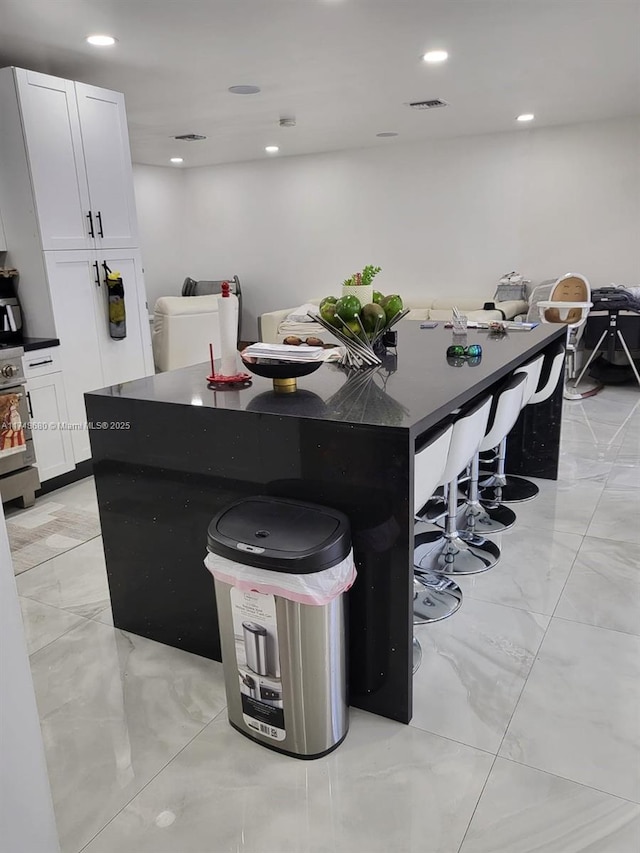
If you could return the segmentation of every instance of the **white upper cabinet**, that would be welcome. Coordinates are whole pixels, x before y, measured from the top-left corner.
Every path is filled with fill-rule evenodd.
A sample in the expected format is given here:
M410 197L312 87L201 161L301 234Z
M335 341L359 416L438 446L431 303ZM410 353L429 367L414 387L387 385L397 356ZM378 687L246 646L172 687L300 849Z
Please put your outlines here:
M92 247L94 243L90 236L89 209L89 196L84 165L74 83L54 77L21 69L15 69L24 137L43 249L79 249Z
M138 242L131 163L123 94L16 68L15 72L25 143L43 250L102 248L134 248Z
M97 248L135 248L138 244L137 225L131 161L124 98L122 94L80 83L75 84L90 202Z

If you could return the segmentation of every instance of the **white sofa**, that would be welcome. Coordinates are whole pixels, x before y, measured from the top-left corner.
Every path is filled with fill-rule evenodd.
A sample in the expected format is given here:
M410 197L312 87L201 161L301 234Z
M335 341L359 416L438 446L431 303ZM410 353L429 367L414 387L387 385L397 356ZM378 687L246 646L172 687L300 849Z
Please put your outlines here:
M494 308L485 310L482 303L475 299L464 298L456 299L432 299L421 302L406 302L405 306L411 309L406 319L421 321L426 320L445 321L451 319L452 309L454 305L472 321L488 322L492 320L513 319L517 314L527 313L528 305L527 301L512 301L496 303ZM299 336L328 334L327 330L319 324L311 322L303 323L288 320L289 315L297 313L295 308L287 308L281 310L265 313L259 317L259 335L261 341L271 343L281 343L286 336L291 335ZM318 305L322 298L310 298L309 303Z
M155 304L152 337L152 345L155 365L158 373L209 361L209 343L213 344L215 357L220 358L220 332L218 310L220 295L186 297L179 296L160 297ZM237 312L237 303L234 299L235 306Z

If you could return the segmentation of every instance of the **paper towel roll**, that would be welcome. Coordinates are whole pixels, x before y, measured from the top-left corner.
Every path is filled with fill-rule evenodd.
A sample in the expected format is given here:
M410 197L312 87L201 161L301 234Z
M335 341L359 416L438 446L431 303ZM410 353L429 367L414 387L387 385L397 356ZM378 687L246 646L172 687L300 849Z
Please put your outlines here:
M237 333L238 325L237 321L238 303L237 297L230 293L226 296L223 291L223 295L219 301L219 320L221 344L221 362L220 373L224 376L232 376L238 373L237 358Z

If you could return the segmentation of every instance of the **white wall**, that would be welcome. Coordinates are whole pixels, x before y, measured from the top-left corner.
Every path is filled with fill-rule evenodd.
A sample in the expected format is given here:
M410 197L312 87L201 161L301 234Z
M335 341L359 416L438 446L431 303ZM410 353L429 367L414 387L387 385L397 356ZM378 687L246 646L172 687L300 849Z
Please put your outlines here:
M179 295L184 278L189 274L185 269L183 246L183 213L184 195L183 176L179 169L133 164L134 185L148 305L151 313L157 297L164 295Z
M521 265L535 280L570 271L582 271L596 288L610 284L640 285L640 118L631 119L563 127L533 133L525 139L521 161L522 196L523 202L520 220Z
M15 581L9 548L3 510L0 502L0 823L2 829L1 849L13 853L58 853L59 849L41 734Z
M396 142L379 148L184 170L184 231L182 277L215 278L239 274L245 302L244 337L255 335L255 318L264 311L301 304L309 296L336 293L341 280L367 263L380 264L379 288L415 299L451 292L461 296L478 295L481 301L491 299L499 276L515 268L537 282L572 270L584 273L595 287L614 282L640 284L640 254L637 237L640 222L640 118L593 123L402 145ZM169 180L170 169L155 169L154 179Z

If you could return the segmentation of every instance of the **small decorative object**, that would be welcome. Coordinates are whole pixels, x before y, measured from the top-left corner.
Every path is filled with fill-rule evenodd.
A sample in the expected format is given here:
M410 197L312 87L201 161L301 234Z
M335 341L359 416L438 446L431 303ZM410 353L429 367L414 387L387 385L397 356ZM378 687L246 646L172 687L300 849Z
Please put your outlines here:
M356 368L381 364L379 355L387 347L395 347L397 334L388 330L407 314L409 309L404 309L403 300L398 294L385 295L373 289L372 281L382 268L368 265L360 273L356 273L343 283L343 297L327 296L320 302L319 313L309 311L309 316L333 333L347 349L343 364Z
M447 357L478 357L482 355L482 347L478 344L474 344L467 346L453 344L447 348Z
M454 336L459 335L465 335L467 331L468 320L467 316L461 313L455 305L452 310L452 329Z
M373 279L382 269L372 265L368 265L363 268L362 272L355 273L343 282L342 289L342 296L355 296L362 307L373 302Z
M312 318L330 331L344 346L346 350L343 363L348 367L357 368L369 367L381 364L380 354L384 351L385 346L395 346L395 340L391 341L389 336L395 334L389 330L409 313L409 309L401 308L389 321L378 315L371 331L366 330L362 315L356 315L356 320L345 322L340 315L336 313L333 324L326 321L322 314L309 314Z
M495 338L500 338L506 336L507 332L507 324L503 321L494 321L496 320L488 322L488 329L490 337Z
M447 348L446 355L447 363L452 366L461 367L466 364L469 366L478 366L482 360L482 347L478 344L472 344L468 346L464 346L459 344L453 344Z

